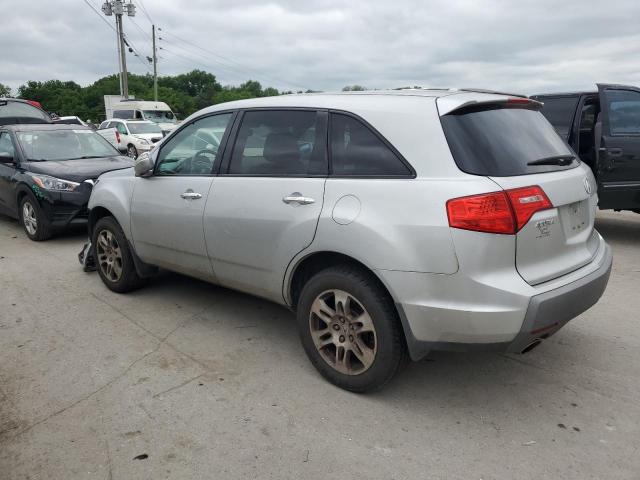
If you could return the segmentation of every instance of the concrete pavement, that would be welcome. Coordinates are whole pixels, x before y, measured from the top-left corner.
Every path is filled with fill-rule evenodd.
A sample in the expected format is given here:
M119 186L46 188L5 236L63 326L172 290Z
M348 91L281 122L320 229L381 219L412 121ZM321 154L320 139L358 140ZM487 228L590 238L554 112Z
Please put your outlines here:
M600 212L597 227L613 247L616 263L604 299L527 356L439 353L409 367L381 392L360 396L337 389L320 378L306 358L298 340L293 315L278 305L181 276L166 273L138 292L122 296L106 290L96 273L84 274L75 258L85 238L81 230L39 244L28 240L17 223L0 216L0 479L233 479L242 478L351 479L530 479L549 478L640 479L640 214Z

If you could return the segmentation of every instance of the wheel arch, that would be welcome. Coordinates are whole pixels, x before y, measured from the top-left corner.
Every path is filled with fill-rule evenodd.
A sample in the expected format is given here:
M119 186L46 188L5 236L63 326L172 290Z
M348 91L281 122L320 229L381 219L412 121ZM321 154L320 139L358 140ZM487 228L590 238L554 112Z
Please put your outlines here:
M379 275L362 261L349 255L333 251L315 251L297 260L294 265L290 268L289 273L285 279L284 292L285 302L295 310L297 301L305 283L315 274L324 269L339 265L351 265L365 271L378 281L395 303L393 296L390 290Z

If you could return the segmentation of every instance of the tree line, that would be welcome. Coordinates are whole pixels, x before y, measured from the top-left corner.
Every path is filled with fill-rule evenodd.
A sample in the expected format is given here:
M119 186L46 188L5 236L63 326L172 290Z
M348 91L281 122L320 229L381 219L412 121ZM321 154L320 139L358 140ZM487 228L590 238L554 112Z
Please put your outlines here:
M94 122L104 120L105 114L103 95L119 94L119 75L109 75L98 80L85 88L72 81L51 80L43 81L28 81L15 92L0 83L0 97L8 97L13 94L20 98L39 101L45 110L62 116L69 115L76 115L85 120L89 119ZM175 76L158 77L158 99L168 104L179 118L183 118L200 109L210 105L235 100L278 95L292 92L281 92L271 87L264 88L258 81L249 80L238 86L222 86L213 74L200 70L193 71ZM128 74L129 94L137 99L146 100L153 100L153 77L149 75Z
M158 77L158 99L168 104L180 119L185 118L196 111L208 106L229 101L294 93L290 91L280 91L272 87L264 87L257 81L249 80L238 86L222 86L213 74L196 69L187 73L171 76ZM119 94L119 76L114 74L99 79L92 84L84 87L72 81L51 80L43 81L29 81L18 88L17 92L12 92L10 88L0 83L0 97L10 97L14 95L20 98L38 101L46 111L55 113L60 116L76 115L83 119L97 122L105 120L104 95ZM129 94L137 99L146 100L153 100L153 77L149 75L139 75L129 73L128 78ZM367 89L360 85L344 86L343 91L359 91Z

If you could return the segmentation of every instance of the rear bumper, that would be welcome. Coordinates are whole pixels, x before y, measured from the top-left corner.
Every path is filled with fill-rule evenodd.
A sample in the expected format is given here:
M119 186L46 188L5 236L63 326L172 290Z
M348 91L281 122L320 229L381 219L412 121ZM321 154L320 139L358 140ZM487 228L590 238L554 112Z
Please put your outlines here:
M612 266L612 253L609 246L605 244L605 254L597 270L582 278L566 285L531 298L521 330L512 342L508 344L506 350L510 352L519 353L534 342L547 338L556 332L569 321L584 312L596 303L605 291L609 279Z
M542 285L530 286L520 278L517 272L512 275L505 272L490 278L471 278L459 274L449 275L421 274L406 272L377 272L394 297L403 326L411 358L417 361L433 350L468 351L499 351L520 352L533 342L549 337L569 321L595 304L603 293L608 282L612 264L611 248L601 239L601 244L595 257L590 264L576 271Z

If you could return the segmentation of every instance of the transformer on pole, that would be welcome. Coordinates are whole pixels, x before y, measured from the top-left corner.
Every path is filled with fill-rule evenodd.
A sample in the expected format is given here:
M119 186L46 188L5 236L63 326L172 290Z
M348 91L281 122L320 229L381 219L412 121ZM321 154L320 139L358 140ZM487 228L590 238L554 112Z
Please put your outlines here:
M136 8L134 4L130 1L126 4L126 0L106 0L102 6L102 12L107 16L115 15L117 39L117 45L119 60L120 82L120 93L123 99L128 99L128 77L126 63L126 55L124 35L122 23L122 18L125 13L131 17L135 16Z

